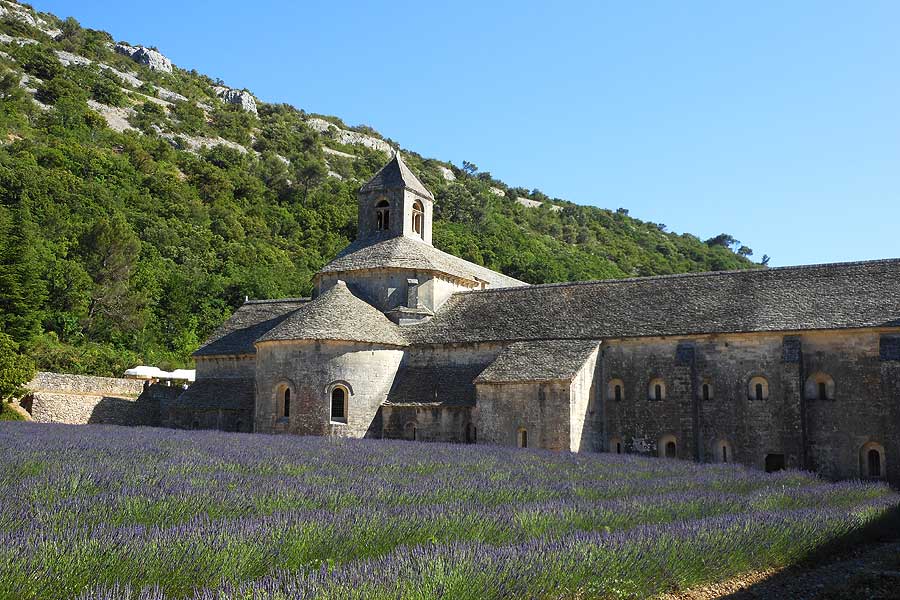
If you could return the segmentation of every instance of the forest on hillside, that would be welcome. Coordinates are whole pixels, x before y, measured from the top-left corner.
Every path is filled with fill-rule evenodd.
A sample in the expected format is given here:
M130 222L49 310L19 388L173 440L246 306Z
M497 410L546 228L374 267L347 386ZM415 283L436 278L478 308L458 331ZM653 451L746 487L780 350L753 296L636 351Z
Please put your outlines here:
M389 159L385 152L362 144L347 144L339 132L356 132L377 141L385 138L367 126L349 127L336 118L310 114L287 104L258 103L258 113L222 101L215 88L223 82L176 66L171 73L153 70L113 50L113 36L45 13L38 16L55 30L53 35L8 11L0 23L0 119L4 133L0 157L0 345L45 370L115 376L139 362L169 368L190 365L190 352L245 299L308 296L313 274L355 237L357 188ZM504 184L468 162L461 168L404 150L407 163L436 197L434 243L443 250L532 283L761 267L749 258L753 252L726 234L704 241L692 235L669 233L664 225L631 218L626 209L610 210L575 204ZM335 124L326 130L312 127L313 118ZM522 206L521 197L544 203L538 208ZM118 114L124 124L110 127Z

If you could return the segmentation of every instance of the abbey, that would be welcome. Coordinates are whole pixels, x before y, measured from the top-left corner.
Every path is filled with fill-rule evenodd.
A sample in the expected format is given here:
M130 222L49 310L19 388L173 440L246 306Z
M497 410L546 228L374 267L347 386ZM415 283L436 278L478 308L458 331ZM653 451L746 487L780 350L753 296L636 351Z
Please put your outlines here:
M495 444L577 452L640 453L710 462L739 462L762 469L806 468L830 478L872 477L900 483L900 260L892 260L532 286L438 250L432 244L433 197L397 155L358 191L359 237L316 275L313 299L247 301L196 353L197 381L176 400L163 405L164 425L188 428L215 428L235 431Z

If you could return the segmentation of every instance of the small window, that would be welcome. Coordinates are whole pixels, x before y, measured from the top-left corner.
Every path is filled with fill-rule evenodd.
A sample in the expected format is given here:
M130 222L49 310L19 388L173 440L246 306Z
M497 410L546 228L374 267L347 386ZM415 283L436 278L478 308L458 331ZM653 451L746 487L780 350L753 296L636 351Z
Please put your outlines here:
M708 401L712 398L711 388L710 384L704 383L702 386L702 400Z
M835 386L834 381L830 375L820 372L816 372L808 377L805 384L805 397L810 400L818 400L822 401L834 399Z
M347 390L341 386L335 386L331 393L331 422L347 423Z
M725 438L721 438L712 443L710 459L713 462L728 463L733 461L732 455L733 455L732 449L730 444Z
M785 468L785 459L784 454L767 454L765 460L765 471L769 473L784 470Z
M677 440L674 435L666 435L658 440L658 456L666 458L677 458L678 453Z
M290 410L291 392L290 388L285 388L283 395L283 404L282 417L290 417Z
M200 426L199 421L193 421L192 425L192 429L196 430L200 428Z
M618 454L623 454L623 445L621 437L612 437L609 441L609 451Z
M755 376L750 379L748 393L750 400L760 401L767 400L769 396L769 388L767 380L761 376Z
M381 200L376 205L376 229L380 231L386 231L390 229L390 205L387 200Z
M518 430L517 435L517 444L519 448L528 448L528 435L526 429L523 428Z
M649 399L653 401L663 401L666 397L666 389L665 382L661 379L658 378L651 381L649 387Z
M620 379L612 379L608 382L607 391L607 398L619 402L623 401L624 397L624 382Z
M412 219L413 231L421 236L423 235L423 218L424 212L421 203L418 201L414 201L412 209Z
M417 428L415 422L407 422L404 427L404 433L403 438L409 441L415 441L417 438Z
M242 423L239 419L235 424L235 432L240 432L242 427Z

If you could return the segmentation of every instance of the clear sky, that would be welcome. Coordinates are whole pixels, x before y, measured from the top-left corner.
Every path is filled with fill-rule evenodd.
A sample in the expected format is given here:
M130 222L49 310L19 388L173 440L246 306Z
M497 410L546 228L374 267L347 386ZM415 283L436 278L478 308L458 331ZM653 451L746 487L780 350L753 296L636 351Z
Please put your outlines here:
M508 183L584 204L629 209L632 215L706 238L725 231L755 249L755 259L769 253L772 265L900 257L900 3L894 0L757 2L543 2L336 2L155 0L151 3L116 0L32 0L37 9L77 18L83 26L107 30L118 40L156 46L179 66L221 78L232 87L247 87L264 101L289 103L312 112L336 115L349 124L367 124L419 154L460 164L466 159Z

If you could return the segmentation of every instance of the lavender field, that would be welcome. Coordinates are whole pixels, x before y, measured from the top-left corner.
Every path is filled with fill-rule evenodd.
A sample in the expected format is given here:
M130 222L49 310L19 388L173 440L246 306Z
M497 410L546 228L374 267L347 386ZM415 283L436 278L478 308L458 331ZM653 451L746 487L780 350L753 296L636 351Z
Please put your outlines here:
M849 540L900 503L898 495L885 486L855 482L830 484L796 471L768 475L729 465L696 465L689 462L611 455L576 455L475 446L177 431L158 429L0 423L0 599L124 598L357 599L645 598L762 568L792 563L837 540Z

